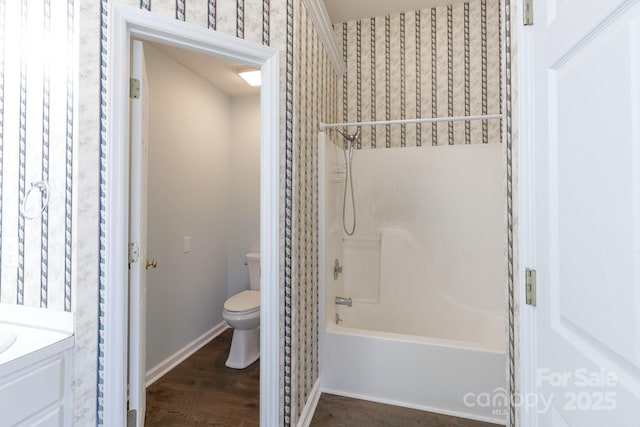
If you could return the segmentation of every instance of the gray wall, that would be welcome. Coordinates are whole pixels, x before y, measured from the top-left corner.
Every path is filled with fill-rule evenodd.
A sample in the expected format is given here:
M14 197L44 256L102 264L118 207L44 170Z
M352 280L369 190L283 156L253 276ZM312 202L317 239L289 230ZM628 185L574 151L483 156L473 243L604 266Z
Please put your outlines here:
M232 214L230 218L228 281L228 290L230 296L249 288L249 278L248 269L244 264L246 260L245 256L248 251L259 251L260 245L259 213L260 205L260 104L259 95L237 97L231 98L231 136L232 140L231 157L231 176L232 188L230 192L230 207Z
M248 251L245 242L255 241L253 249L259 248L259 230L256 223L259 218L259 171L252 170L259 160L259 97L235 100L151 46L146 45L145 50L150 88L149 209L148 229L149 239L149 256L158 259L158 267L148 274L147 369L151 369L223 321L222 313L232 269L235 277L245 273L244 260L232 263L232 254ZM257 122L248 122L246 118L235 118L235 113L251 105L257 103ZM257 144L242 133L239 138L232 137L232 129L258 130ZM184 253L183 238L191 236L191 252ZM233 122L242 122L243 126L236 126ZM231 242L237 250L233 253Z

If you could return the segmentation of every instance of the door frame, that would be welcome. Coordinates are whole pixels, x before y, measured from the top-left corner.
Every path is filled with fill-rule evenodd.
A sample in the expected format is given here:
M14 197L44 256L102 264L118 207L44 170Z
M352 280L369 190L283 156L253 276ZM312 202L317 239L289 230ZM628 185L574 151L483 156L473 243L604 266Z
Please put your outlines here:
M536 332L537 314L534 306L525 304L526 294L523 280L526 268L536 269L535 252L535 183L534 179L535 163L534 53L532 33L534 26L524 26L520 12L524 10L524 0L516 0L515 36L517 47L517 55L514 62L517 70L517 167L515 173L517 177L517 198L513 201L518 207L518 223L517 236L519 244L517 245L518 255L517 271L518 276L515 280L516 318L517 323L515 342L519 348L512 357L516 357L516 390L511 390L511 393L518 393L516 412L520 426L537 427L536 411L521 407L526 398L537 396L537 351Z
M280 394L280 216L280 71L278 50L177 20L152 14L133 7L111 2L109 9L107 79L106 170L99 172L104 174L106 205L105 223L100 225L104 236L104 300L103 371L104 390L103 399L104 425L117 427L126 425L127 371L128 351L128 254L129 232L129 109L129 88L131 39L156 42L223 58L262 68L261 100L260 245L261 256L260 401L260 425L275 425L279 424Z

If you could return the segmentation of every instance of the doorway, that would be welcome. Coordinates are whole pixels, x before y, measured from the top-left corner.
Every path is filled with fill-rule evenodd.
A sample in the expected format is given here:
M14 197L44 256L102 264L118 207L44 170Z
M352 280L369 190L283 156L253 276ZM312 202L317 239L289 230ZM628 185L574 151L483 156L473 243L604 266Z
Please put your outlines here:
M244 82L238 73L248 69L245 65L161 44L133 40L134 79L138 60L145 64L139 98L132 100L132 153L136 152L136 135L147 135L145 146L147 170L146 194L136 195L137 188L132 186L131 213L140 201L147 200L147 214L138 219L132 216L132 231L146 228L147 244L132 235L131 241L140 243L141 262L147 282L146 292L139 292L146 301L130 304L130 310L146 310L146 322L142 321L140 339L146 343L130 342L130 356L139 348L141 359L138 363L146 389L220 335L227 327L222 314L224 301L250 288L247 252L259 252L260 178L260 88ZM215 389L221 376L233 374L237 381L254 378L256 369L229 373L217 357L205 365L194 386L184 390L195 402L199 393ZM257 383L253 382L251 398L253 410L247 415L258 420ZM147 105L146 120L137 118L137 104ZM138 174L136 160L132 157L132 181ZM202 415L216 423L215 410ZM140 268L131 268L133 283ZM156 401L147 411L165 406ZM146 130L133 131L146 123ZM130 298L137 296L132 285Z
M110 59L107 70L108 92L107 101L108 105L106 179L107 211L105 229L105 273L104 388L104 425L124 426L126 421L127 387L127 363L129 351L127 342L128 320L128 274L129 230L128 218L129 206L129 165L131 160L129 141L129 76L132 39L166 44L203 54L216 56L258 68L262 71L261 109L260 202L261 299L260 420L262 425L272 425L278 422L279 412L279 259L279 168L279 76L278 51L238 39L233 39L199 27L167 18L152 16L137 9L112 3L110 14L109 52L116 52ZM145 253L140 253L142 261L146 261ZM145 390L139 384L138 394Z

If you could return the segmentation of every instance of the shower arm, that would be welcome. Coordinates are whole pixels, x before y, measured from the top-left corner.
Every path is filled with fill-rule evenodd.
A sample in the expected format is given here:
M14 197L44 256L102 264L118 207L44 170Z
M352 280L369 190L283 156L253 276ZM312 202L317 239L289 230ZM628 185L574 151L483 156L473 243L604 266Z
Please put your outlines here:
M334 128L343 138L345 140L345 144L349 143L348 144L348 147L344 147L347 148L352 148L354 142L359 138L360 132L360 128L357 129L356 133L350 135L345 132L341 131L340 129Z

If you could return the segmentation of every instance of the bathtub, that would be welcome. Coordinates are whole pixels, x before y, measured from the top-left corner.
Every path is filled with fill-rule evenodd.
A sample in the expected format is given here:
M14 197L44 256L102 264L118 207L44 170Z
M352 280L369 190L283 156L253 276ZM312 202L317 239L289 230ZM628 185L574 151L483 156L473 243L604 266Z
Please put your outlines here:
M367 292L369 281L350 286L331 280L327 283L330 296L332 288L342 289L348 295L357 295L351 307L326 303L332 316L324 319L325 328L321 336L320 376L322 391L330 393L495 423L504 424L507 407L505 371L505 317L499 314L463 306L450 299L432 281L411 236L406 231L385 229L381 233L379 255L380 259L394 259L391 263L380 262L377 280L380 284L377 293ZM344 273L345 281L358 279Z
M322 335L320 365L321 388L323 392L395 405L500 424L505 423L508 398L505 381L505 352L476 343L361 329L349 327L344 320L340 325L329 324Z
M379 272L373 275L379 284L376 292L370 292L371 277L351 285L329 280L329 289L341 289L348 295L357 295L351 307L333 304L329 312L333 313L333 318L325 318L325 328L321 345L321 366L322 390L326 392L495 423L504 424L508 401L505 376L505 317L499 313L476 309L456 303L439 288L429 273L428 266L413 237L407 231L396 229L382 229L379 244ZM345 262L344 282L363 279L361 272L353 278L345 272L349 265ZM352 263L358 261L347 257Z
M324 392L505 425L509 396L506 390L506 330L503 198L502 185L503 171L500 145L407 148L357 151L354 155L354 181L358 226L353 236L346 236L342 230L342 193L344 182L344 166L340 149L325 141L325 135L320 134L320 171L320 388ZM353 306L336 305L335 296L352 297ZM335 260L342 266L342 272L333 276Z

